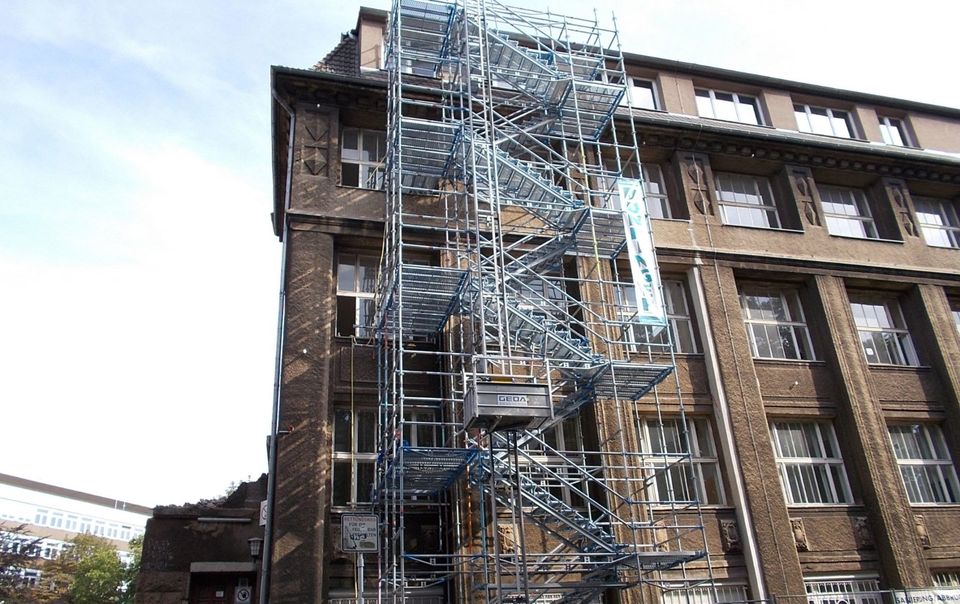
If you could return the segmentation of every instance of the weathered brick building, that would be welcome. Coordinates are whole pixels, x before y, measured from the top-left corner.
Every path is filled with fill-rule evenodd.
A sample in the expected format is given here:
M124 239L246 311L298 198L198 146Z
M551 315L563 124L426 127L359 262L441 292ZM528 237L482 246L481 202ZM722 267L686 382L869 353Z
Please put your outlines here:
M700 601L764 599L877 602L882 590L957 586L960 575L960 491L956 469L960 440L960 110L607 50L600 26L569 20L555 31L530 12L404 0L392 14L361 8L357 26L313 69L273 67L274 229L284 248L284 289L268 568L270 602L354 602L358 587L354 555L340 551L340 515L372 510L381 522L380 554L366 554L368 594L411 601ZM630 180L640 180L652 230L666 329L643 319L631 235L623 226ZM497 431L505 417L470 414L469 401L489 385L520 385L523 396L548 387L549 418L517 424L519 432Z

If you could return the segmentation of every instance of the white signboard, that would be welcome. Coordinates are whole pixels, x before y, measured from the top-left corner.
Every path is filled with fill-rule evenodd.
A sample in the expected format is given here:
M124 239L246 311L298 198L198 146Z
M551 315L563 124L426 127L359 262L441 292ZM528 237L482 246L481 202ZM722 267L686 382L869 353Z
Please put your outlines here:
M266 526L267 520L267 500L263 500L260 502L259 519L259 526Z
M376 515L370 514L356 514L341 516L342 550L346 552L375 552L379 551L378 538L378 520Z
M940 589L900 591L893 591L895 604L956 604L960 603L960 589L952 588L938 588Z
M643 192L642 181L635 179L622 179L618 180L619 194L624 215L626 239L637 303L637 313L633 321L643 324L664 327L667 323L662 298L660 279L655 263L654 249Z

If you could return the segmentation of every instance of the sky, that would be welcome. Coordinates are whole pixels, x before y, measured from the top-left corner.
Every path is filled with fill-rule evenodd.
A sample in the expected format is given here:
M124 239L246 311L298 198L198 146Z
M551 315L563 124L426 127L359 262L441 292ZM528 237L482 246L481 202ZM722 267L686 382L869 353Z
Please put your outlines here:
M266 444L273 394L280 245L271 230L270 64L307 68L323 57L355 23L359 3L288 0L167 0L163 2L2 0L0 8L0 310L0 472L150 506L218 497L232 484L266 471ZM596 0L593 4L602 23L615 11L625 51L960 108L953 28L960 6L947 1L915 0L908 4L876 1L680 0L665 2ZM522 4L581 17L593 16L583 1L528 0ZM364 5L388 9L386 0L370 0Z

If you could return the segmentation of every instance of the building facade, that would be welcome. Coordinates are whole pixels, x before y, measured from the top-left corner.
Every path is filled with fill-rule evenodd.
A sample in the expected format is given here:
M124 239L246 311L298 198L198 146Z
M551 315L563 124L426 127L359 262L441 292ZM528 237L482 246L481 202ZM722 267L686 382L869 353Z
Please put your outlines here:
M129 562L129 541L143 535L151 510L144 506L55 486L10 475L0 474L0 530L9 534L9 540L4 540L7 546L15 549L28 548L37 559L55 560L71 539L81 534L91 534L109 541L117 550L123 562ZM24 569L24 580L35 585L42 577L39 569Z
M486 6L485 20L445 3L403 1L391 13L362 8L355 29L314 69L273 68L274 229L284 248L279 385L272 448L267 572L269 602L354 602L362 582L370 596L399 601L734 601L763 599L877 602L883 590L952 588L960 577L960 488L956 473L960 435L960 110L617 52L571 40L579 22L558 34L526 13ZM652 327L639 316L643 285L622 218L630 190L619 182L640 182L656 249L655 268L667 328ZM550 419L499 432L503 417L471 415L466 402L485 384L550 384ZM365 581L358 580L357 555L341 550L341 517L371 511L381 521L380 553L366 554ZM440 489L424 467L458 467ZM607 30L583 23L588 39Z

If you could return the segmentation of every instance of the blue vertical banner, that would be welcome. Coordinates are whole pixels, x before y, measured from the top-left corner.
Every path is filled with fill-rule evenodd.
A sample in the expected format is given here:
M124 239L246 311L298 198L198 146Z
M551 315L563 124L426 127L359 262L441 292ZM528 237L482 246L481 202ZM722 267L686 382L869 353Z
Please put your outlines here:
M660 280L655 261L653 241L643 191L643 182L637 179L626 179L622 178L617 180L623 215L626 239L637 303L637 312L634 322L646 325L665 327L667 323L662 297Z

